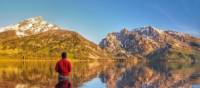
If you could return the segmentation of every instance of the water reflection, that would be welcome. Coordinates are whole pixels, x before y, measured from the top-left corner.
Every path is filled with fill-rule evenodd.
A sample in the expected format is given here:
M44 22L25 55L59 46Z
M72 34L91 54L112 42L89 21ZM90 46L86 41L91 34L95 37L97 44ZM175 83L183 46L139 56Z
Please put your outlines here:
M50 62L38 61L14 61L8 62L2 61L4 62L0 62L0 72L1 78L0 83L0 87L5 88L14 88L18 85L22 86L26 86L28 87L33 85L37 87L38 86L43 87L50 87L54 85L55 82L56 84L56 80L54 80L56 76L56 74L54 72L54 64L56 63L49 61Z
M99 77L103 80L101 81L107 84L107 88L191 88L193 84L194 85L196 86L200 84L199 79L200 81L200 71L199 64L193 64L173 63L152 63L150 64L146 63L134 64L130 64L130 61L126 62L115 63L117 64L113 67L109 68L102 72ZM195 81L196 83L193 82Z
M200 81L200 64L196 63L197 64L192 64L170 63L152 63L150 64L146 62L139 62L139 63L134 60L121 60L119 61L81 61L73 62L73 72L71 77L71 81L74 88L80 87L83 88L178 88L178 87L182 88L199 87ZM54 88L57 82L57 75L54 70L54 68L56 61L13 61L9 62L1 61L0 64L0 88L15 88L16 86L21 87L19 86L24 86L28 88L34 87L47 88Z
M21 86L29 88L33 87L50 88L54 88L57 82L57 75L54 69L56 61L11 61L7 62L5 61L1 61L0 64L0 88L14 88L17 86ZM74 88L78 87L82 85L82 83L86 82L97 76L102 70L106 68L108 63L112 63L109 61L76 61L78 62L73 62L73 67L72 74L70 79L72 84Z

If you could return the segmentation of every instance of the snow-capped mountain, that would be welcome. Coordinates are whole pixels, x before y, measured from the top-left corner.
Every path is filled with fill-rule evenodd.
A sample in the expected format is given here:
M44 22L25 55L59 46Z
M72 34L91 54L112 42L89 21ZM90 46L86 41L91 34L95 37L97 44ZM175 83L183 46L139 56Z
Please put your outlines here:
M124 29L119 32L116 32L110 33L101 41L99 45L103 48L106 49L113 54L116 55L120 54L121 56L121 53L128 55L132 55L137 54L141 55L146 56L159 49L166 46L167 45L172 45L176 47L187 48L187 49L191 48L190 43L195 38L187 34L173 31L163 31L157 28L150 26L144 26L146 27L137 28L130 31L128 29Z
M15 25L8 26L1 29L3 31L1 32L0 33L0 57L11 58L30 58L43 59L40 57L46 57L44 58L51 57L49 58L55 57L55 58L59 57L61 52L66 51L70 54L70 58L79 59L91 59L110 58L110 55L109 55L97 45L83 37L79 33L63 29L55 25L48 23L41 17L33 17L35 18L30 18L22 21Z
M27 36L40 33L43 32L45 32L51 30L56 30L60 29L59 27L53 24L47 23L47 21L45 21L41 16L37 16L39 17L30 18L22 21L17 24L13 25L5 26L7 27L0 28L1 31L0 32L9 31L15 31L17 36L20 37Z

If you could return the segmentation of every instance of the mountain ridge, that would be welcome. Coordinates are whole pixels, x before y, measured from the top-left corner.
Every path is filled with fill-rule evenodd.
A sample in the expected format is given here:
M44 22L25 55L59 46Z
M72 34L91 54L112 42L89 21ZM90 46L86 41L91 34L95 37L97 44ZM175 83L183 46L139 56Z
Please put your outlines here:
M177 32L173 31L161 31L160 29L150 26L144 26L146 27L137 28L133 30L129 31L128 29L123 29L119 32L115 32L109 33L108 34L104 39L103 38L99 45L104 49L105 49L109 52L115 56L120 57L117 55L126 55L133 56L135 55L148 56L154 52L155 52L160 49L165 47L168 45L182 49L189 49L193 50L198 51L200 50L200 47L195 47L191 45L191 43L197 46L200 44L200 39L198 38L196 38L188 34L184 33Z

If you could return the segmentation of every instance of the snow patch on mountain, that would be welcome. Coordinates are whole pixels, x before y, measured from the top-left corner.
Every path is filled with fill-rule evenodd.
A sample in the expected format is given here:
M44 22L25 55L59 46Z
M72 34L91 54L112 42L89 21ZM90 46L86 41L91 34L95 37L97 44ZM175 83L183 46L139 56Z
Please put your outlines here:
M40 16L36 17L35 17L24 20L18 23L18 24L6 26L7 27L0 28L0 32L8 31L9 30L13 30L15 31L17 36L20 37L31 35L36 34L43 32L45 32L51 30L56 30L61 29L57 26L52 24L47 23L47 21L43 20L44 19Z

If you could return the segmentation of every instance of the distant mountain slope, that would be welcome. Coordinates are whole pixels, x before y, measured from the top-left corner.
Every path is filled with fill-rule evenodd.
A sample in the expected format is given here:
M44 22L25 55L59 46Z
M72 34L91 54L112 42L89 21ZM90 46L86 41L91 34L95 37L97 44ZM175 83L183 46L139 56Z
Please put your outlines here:
M175 47L179 49L183 49L189 52L191 50L195 51L196 52L200 52L200 39L198 38L193 37L187 34L177 32L173 31L163 31L151 26L147 26L145 27L137 28L133 30L130 31L126 29L121 30L121 32L116 32L110 33L101 41L99 45L103 48L106 49L115 56L124 55L132 56L136 55L147 56L152 55L152 53L156 52L162 48L163 48L169 45ZM159 57L162 58L162 57L163 56Z
M107 58L109 57L105 51L103 50L97 45L91 42L75 32L66 30L63 30L56 26L56 29L51 29L52 25L51 27L44 27L39 24L42 22L47 22L40 19L40 20L33 24L33 25L37 24L38 25L30 28L31 29L28 28L23 31L19 28L8 29L2 32L0 32L0 56L3 57L11 57L30 58L40 58L59 57L61 52L63 51L67 51L68 52L70 57L80 59L102 59ZM34 18L29 18L32 20L24 20L28 23L32 24L32 22L28 22L34 20L38 20L38 17ZM18 35L18 31L23 32L19 34L25 33L24 34L26 35ZM35 32L37 31L36 30L40 29L40 31ZM17 24L20 25L22 24Z

